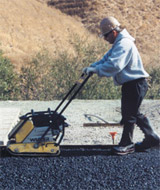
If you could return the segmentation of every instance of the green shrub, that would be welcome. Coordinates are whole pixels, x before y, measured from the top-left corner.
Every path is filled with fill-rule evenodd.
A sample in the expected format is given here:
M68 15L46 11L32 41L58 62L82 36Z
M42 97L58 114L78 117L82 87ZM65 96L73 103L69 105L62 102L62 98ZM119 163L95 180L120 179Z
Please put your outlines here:
M101 41L102 40L94 39L96 41L88 42L87 38L81 39L76 35L71 38L70 42L73 46L74 50L74 55L69 54L67 51L63 52L57 52L56 58L50 54L45 50L37 54L30 63L24 65L26 67L22 67L22 71L20 77L20 81L21 99L26 100L49 100L62 99L69 90L75 83L79 78L81 74L84 67L88 66L95 61L101 58L101 57L107 50L106 44ZM88 81L83 88L83 90L79 92L76 98L81 99L119 99L121 96L121 86L114 86L113 79L104 77L100 79L97 75L93 75ZM160 97L160 68L148 70L151 76L151 85L152 87L147 94L146 98L159 99Z
M47 100L62 99L64 96L78 79L82 73L82 69L86 66L88 66L104 54L106 47L98 41L99 42L95 41L91 43L87 43L87 39L79 39L76 34L69 43L72 43L75 51L75 56L69 54L67 51L63 52L57 52L58 56L55 58L52 56L45 50L37 54L33 60L29 63L22 67L20 78L21 83L20 87L21 93L21 99L26 100L30 99L33 100ZM104 78L101 79L94 75L85 85L83 89L77 96L77 98L82 99L104 99L107 97L108 99L119 98L120 95L117 87L114 87L113 80Z
M55 58L53 55L49 54L47 50L44 50L37 54L32 60L32 61L24 64L19 75L14 71L14 68L9 59L4 57L2 51L0 51L0 100L49 100L62 99L79 78L81 76L83 68L100 59L107 50L106 43L101 40L95 38L95 41L89 42L87 38L81 39L76 35L74 35L70 38L70 42L73 46L74 54L70 55L67 51L61 52L57 52L57 56ZM76 98L81 99L117 99L121 98L121 86L115 86L112 78L105 78L107 77L100 78L96 75L93 75L87 82L84 86L82 90L78 93ZM146 96L147 99L160 99L160 67L155 68L149 68L147 69L150 75L150 86L149 90Z
M149 72L150 76L149 83L149 87L150 85L148 92L146 96L146 98L151 99L160 99L160 67L156 67L154 68L150 68L148 72Z
M20 79L20 87L21 99L26 100L47 100L51 99L50 96L52 96L53 85L52 84L53 78L49 76L51 72L50 71L51 59L48 55L48 52L46 51L42 51L42 52L37 54L32 60L31 62L27 63L26 64L26 65L21 68L21 73L19 77Z
M18 88L17 84L18 80L17 79L17 75L14 71L13 65L11 64L10 60L4 57L2 51L0 51L0 100L17 99L18 95Z

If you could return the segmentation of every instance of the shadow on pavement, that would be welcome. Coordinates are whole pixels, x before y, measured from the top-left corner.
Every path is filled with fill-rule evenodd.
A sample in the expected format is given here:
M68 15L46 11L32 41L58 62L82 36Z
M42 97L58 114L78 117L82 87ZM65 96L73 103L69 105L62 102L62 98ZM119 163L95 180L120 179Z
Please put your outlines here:
M56 156L55 157L72 157L85 156L117 156L112 151L113 146L116 146L114 145L64 145L60 146L60 151L61 149L60 155ZM1 146L0 157L10 157L14 156L23 157L54 157L50 155L46 156L39 156L35 154L35 156L25 155L26 156L18 155L11 155L7 150L6 152L5 146L3 149ZM135 151L137 152L141 152L145 153L149 151L147 150L145 151Z
M107 156L118 156L116 155L112 152L112 148L117 145L67 145L69 146L65 145L63 146L61 146L61 152L60 156L64 157L68 157L69 155L69 157L74 156L72 157L81 156L99 156L97 155L104 156L102 155ZM148 150L140 150L142 151L138 150L140 151L135 151L135 152L143 153L147 153L150 151Z
M113 145L68 145L68 146L66 145L62 145L60 149L61 149L61 154L59 155L63 157L74 156L72 157L81 156L92 156L96 155L95 156L99 155L103 156L101 155L107 156L114 155L111 150L112 150Z

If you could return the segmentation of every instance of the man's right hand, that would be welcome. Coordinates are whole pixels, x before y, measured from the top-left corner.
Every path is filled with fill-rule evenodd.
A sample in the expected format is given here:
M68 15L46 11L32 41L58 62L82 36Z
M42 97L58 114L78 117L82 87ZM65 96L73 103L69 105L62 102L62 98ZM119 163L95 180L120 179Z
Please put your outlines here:
M86 67L82 69L82 73L86 74L87 68L89 67Z
M96 68L94 67L86 67L81 71L84 73L88 75L91 74L96 73Z

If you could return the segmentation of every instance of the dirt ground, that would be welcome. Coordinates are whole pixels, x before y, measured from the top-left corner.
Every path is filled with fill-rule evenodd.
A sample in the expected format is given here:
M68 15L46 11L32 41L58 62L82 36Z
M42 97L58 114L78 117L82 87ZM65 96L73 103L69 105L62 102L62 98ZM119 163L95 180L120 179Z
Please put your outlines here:
M63 142L63 144L72 144L74 141L74 144L113 144L112 139L110 133L111 132L117 132L117 135L115 137L115 144L117 144L120 140L122 132L122 126L111 126L101 127L97 125L97 127L89 126L91 127L84 127L83 124L86 123L105 123L101 120L105 120L106 122L113 123L118 123L121 119L120 105L120 101L118 100L115 101L105 100L92 101L94 100L91 101L85 101L75 102L72 106L67 112L66 110L66 116L68 123L71 123L71 127L70 125L67 130L66 128L66 133ZM160 123L160 101L144 101L143 105L141 107L141 111L149 118L152 125L152 126L156 132L156 133L160 134L159 121ZM134 138L134 142L140 141L142 140L144 136L140 129L136 126L135 125ZM74 115L72 111L72 110L74 106Z
M110 132L117 132L115 139L115 145L119 142L122 132L122 126L118 126L114 127L113 126L99 127L101 126L93 127L94 126L84 127L84 123L102 123L106 122L113 123L117 123L121 120L120 105L120 100L74 100L67 108L63 113L64 117L66 118L66 122L70 125L66 128L65 133L63 140L61 144L68 145L88 145L113 144ZM55 101L4 101L0 102L0 108L6 107L11 108L19 108L21 111L20 115L26 114L26 113L31 111L32 108L35 111L46 111L49 107L51 110L55 110L59 103L59 101ZM159 125L160 121L160 100L144 100L144 101L141 107L141 111L149 118L153 128L160 136L160 129ZM142 133L139 128L135 126L134 137L134 142L141 141L144 137Z

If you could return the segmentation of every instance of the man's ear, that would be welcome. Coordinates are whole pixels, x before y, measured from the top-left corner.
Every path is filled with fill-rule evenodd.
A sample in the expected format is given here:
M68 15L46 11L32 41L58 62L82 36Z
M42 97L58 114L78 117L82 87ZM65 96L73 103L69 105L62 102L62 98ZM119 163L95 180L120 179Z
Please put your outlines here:
M113 30L113 34L115 38L118 36L118 32L115 30Z

